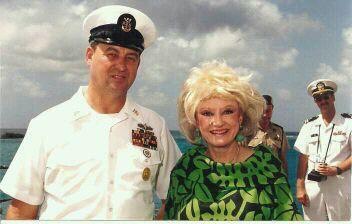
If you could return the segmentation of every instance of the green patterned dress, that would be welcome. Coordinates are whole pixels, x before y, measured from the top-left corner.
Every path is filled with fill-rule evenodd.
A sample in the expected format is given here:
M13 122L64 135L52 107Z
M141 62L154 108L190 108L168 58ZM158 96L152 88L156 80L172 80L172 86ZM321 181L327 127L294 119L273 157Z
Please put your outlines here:
M204 154L206 150L204 147L194 147L184 154L172 171L171 176L165 211L165 219L176 220L303 220L293 199L287 179L286 175L282 169L280 160L269 151L271 150L262 145L258 145L254 150L254 154L243 162L233 164L216 162L212 160Z

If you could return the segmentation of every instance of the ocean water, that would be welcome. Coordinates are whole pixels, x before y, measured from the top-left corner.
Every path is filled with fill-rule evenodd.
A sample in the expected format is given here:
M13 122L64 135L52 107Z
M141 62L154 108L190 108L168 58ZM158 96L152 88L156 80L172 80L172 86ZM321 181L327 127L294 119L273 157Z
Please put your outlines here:
M291 150L289 150L287 154L288 168L289 183L291 187L291 191L294 197L295 197L295 192L296 172L297 168L298 154L293 148L294 143L297 137L297 134L287 133L288 140ZM10 164L19 146L23 139L0 139L0 166L8 167ZM171 131L174 138L182 152L184 152L189 148L193 146L187 142L180 132L176 131ZM1 203L1 207L0 220L4 217L9 201ZM0 191L0 200L2 201L10 198L9 196ZM156 206L156 212L161 204L160 200L155 195L154 199ZM0 179L1 181L7 169L0 169ZM301 206L295 198L296 202L300 210L302 211Z

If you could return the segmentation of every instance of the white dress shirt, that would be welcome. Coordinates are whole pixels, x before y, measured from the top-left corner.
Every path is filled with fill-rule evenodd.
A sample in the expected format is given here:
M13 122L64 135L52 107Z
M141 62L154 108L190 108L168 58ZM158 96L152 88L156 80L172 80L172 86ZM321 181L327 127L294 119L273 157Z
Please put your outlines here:
M84 97L85 87L81 87L71 99L44 112L30 122L26 135L0 185L2 191L14 198L33 205L41 205L38 219L51 220L65 219L72 220L83 220L87 219L104 220L152 220L154 211L153 194L154 190L160 199L165 199L167 194L170 173L181 154L165 123L164 119L154 112L135 103L128 99L120 112L115 114L99 114L90 107ZM156 147L147 142L143 147L133 144L132 130L144 130L143 127L149 127L149 134L156 138ZM145 139L147 135L141 135L137 140Z

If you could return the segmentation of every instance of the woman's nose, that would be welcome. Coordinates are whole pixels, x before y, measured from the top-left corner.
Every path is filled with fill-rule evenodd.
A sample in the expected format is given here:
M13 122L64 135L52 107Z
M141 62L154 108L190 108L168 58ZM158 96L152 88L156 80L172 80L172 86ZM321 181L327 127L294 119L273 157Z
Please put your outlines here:
M221 126L223 124L223 120L221 115L214 115L212 122L212 125L217 126Z

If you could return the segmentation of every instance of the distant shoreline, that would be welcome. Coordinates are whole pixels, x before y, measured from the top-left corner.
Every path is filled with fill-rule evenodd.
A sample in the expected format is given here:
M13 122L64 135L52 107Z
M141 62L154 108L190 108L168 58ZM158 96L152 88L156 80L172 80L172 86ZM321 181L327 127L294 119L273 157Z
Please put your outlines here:
M28 129L17 129L1 128L0 131L0 139L11 139L22 138L24 137L27 130Z
M24 138L25 134L27 130L28 129L0 129L0 139L9 139ZM298 132L286 132L286 135L289 136L296 136L300 133ZM178 130L170 130L171 133L175 134L179 134L181 132Z

